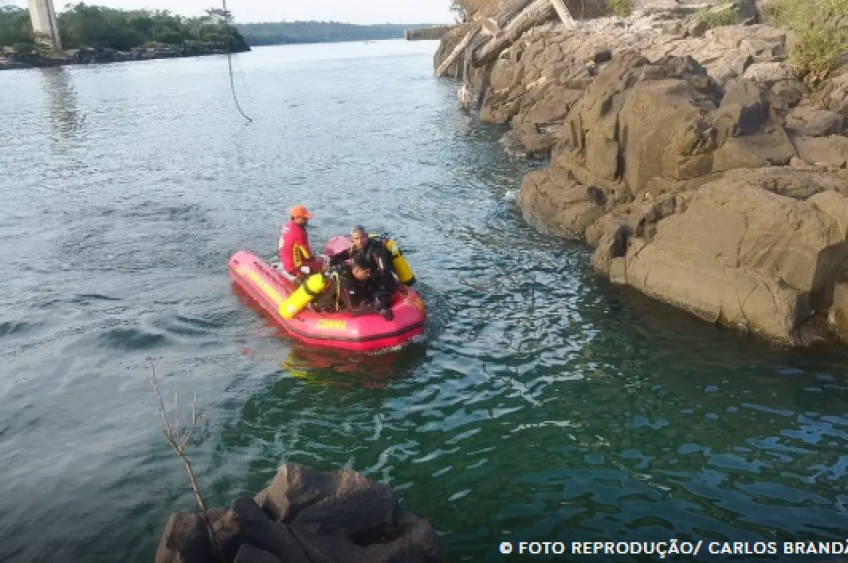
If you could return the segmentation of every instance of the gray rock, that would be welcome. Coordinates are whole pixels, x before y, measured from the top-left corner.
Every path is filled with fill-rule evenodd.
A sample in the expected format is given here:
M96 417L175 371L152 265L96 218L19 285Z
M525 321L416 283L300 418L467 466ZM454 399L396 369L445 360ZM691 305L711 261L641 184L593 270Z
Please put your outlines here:
M527 222L543 232L580 240L588 227L605 214L604 208L606 197L602 190L582 185L566 170L554 168L548 168L543 170L531 172L525 178L517 198L517 202Z
M742 78L756 82L764 83L770 87L779 82L794 79L794 74L789 66L786 62L778 61L773 62L760 62L752 64L743 73Z
M848 138L840 135L832 135L828 137L806 137L804 136L792 137L792 141L798 153L798 156L810 164L839 168L845 167L848 162Z
M790 79L792 80L779 81L771 86L770 95L771 106L776 110L787 111L797 106L808 92L807 87L798 80Z
M540 131L536 125L530 123L526 123L514 128L505 134L500 141L507 153L513 156L527 158L547 156L554 143L554 137L549 133Z
M322 473L301 465L283 466L269 488L255 497L265 505L264 511L253 498L235 498L227 511L216 510L215 536L227 563L444 563L446 557L435 531L428 522L398 508L394 494L388 486L370 482L358 473L348 470L331 473ZM169 521L157 552L157 563L208 563L217 561L211 542L195 516L176 513Z
M761 130L769 118L770 107L766 88L758 83L748 80L740 80L730 85L727 89L718 111L713 114L713 122L719 130L720 143L730 137L735 137L745 135L753 135Z
M819 107L822 109L827 109L848 117L848 62L843 67L842 71L824 85L818 95L819 99Z
M257 549L248 544L244 544L240 549L234 563L281 563L279 559L267 551Z
M834 285L832 296L832 302L828 312L828 319L832 327L835 334L848 344L848 283L844 282L839 282Z
M354 536L381 529L395 521L398 504L393 491L388 485L372 482L353 470L343 470L337 473L323 473L298 464L287 464L279 470L268 490L263 509L275 519L323 535L344 534Z
M226 561L233 561L243 546L247 544L271 554L285 563L311 563L286 525L269 519L267 514L250 498L241 497L234 499L227 514L216 523L214 527L217 539Z
M816 196L809 202L798 201L773 194L754 186L725 178L706 185L699 190L685 212L660 221L657 235L653 241L628 252L626 258L626 281L649 295L690 311L708 320L751 331L784 343L795 343L797 330L812 314L810 303L811 295L831 285L848 257L845 225L848 221L848 199L832 192Z
M163 532L155 558L156 563L207 563L213 560L214 552L205 522L198 515L182 513L173 513L169 519Z
M829 110L823 110L812 107L801 106L793 109L788 115L786 121L786 128L793 133L800 135L811 137L817 137L841 134L848 125L848 119L844 116Z

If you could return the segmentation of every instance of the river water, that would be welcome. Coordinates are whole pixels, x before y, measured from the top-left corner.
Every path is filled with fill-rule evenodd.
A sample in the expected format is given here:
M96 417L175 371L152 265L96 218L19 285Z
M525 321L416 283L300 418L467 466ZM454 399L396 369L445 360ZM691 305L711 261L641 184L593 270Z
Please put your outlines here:
M194 509L186 474L164 440L149 376L152 357L169 405L177 388L185 406L195 391L204 417L188 451L209 505L225 506L234 496L259 492L284 462L302 462L327 471L349 466L394 486L404 507L433 522L452 561L502 561L500 541L844 539L847 526L848 425L845 353L835 350L804 352L780 349L713 326L593 278L584 246L538 235L523 222L513 203L522 176L533 163L507 159L497 141L503 130L480 126L456 108L456 84L432 78L433 43L384 42L259 48L234 59L234 78L247 121L233 107L225 58L217 57L0 73L0 260L5 270L0 289L0 562L150 562L170 511ZM301 202L316 213L310 230L314 246L358 223L392 232L414 269L432 314L424 341L391 355L351 357L295 347L233 291L225 268L229 255L242 248L272 257L286 209Z

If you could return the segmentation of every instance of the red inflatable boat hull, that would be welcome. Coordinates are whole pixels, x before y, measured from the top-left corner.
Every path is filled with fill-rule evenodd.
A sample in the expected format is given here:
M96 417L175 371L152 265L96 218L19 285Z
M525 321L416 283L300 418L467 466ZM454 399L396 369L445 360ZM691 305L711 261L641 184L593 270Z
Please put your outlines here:
M319 313L307 307L291 319L285 319L279 314L280 306L296 287L264 260L247 251L239 251L230 258L228 269L232 280L253 300L264 310L293 338L309 346L326 347L365 352L399 347L423 332L426 319L426 306L418 293L402 285L395 294L392 306L393 320L388 322L379 314ZM327 244L327 253L331 255L346 247L343 237L337 237Z

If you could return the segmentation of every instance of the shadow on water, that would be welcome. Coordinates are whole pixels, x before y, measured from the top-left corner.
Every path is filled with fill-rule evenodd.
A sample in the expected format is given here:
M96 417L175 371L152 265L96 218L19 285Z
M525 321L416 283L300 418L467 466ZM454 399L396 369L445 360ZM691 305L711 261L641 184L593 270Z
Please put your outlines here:
M380 389L394 382L409 377L422 362L426 355L426 348L419 343L411 343L403 349L375 354L351 354L347 352L302 347L296 345L283 362L281 367L289 376L298 378L307 383L317 385L331 385Z
M310 347L293 340L283 328L279 326L272 316L235 283L231 283L231 289L237 296L241 304L253 311L262 321L261 333L267 338L279 339L291 349L279 367L290 376L315 385L359 386L378 389L408 376L425 359L427 339L432 338L439 320L433 318L434 309L432 303L428 303L428 322L425 333L409 342L400 349L363 353L357 353L329 348ZM242 353L247 355L254 354L253 350L245 348Z

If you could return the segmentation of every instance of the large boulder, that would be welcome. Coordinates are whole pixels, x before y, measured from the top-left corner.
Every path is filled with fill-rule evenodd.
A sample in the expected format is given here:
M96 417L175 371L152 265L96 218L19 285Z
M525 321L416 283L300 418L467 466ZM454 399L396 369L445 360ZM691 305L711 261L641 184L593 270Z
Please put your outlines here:
M201 517L193 514L179 513L174 513L170 517L165 527L155 558L156 563L207 563L214 559L214 551L209 537L207 525Z
M377 533L396 521L398 502L390 486L369 481L361 474L348 469L333 473L320 472L302 465L283 465L269 487L262 508L274 519L299 526L318 534L332 535L341 533L354 537L365 534Z
M542 232L574 239L582 239L587 228L604 215L607 196L604 191L596 187L586 186L577 182L568 170L556 168L549 168L528 173L525 177L517 199L525 220Z
M721 175L729 182L741 183L760 188L773 193L795 199L806 200L815 195L825 192L832 191L844 196L848 197L848 178L837 174L818 171L813 169L801 170L788 167L768 167L754 170L746 169L732 170Z
M807 106L800 106L793 109L786 118L786 129L790 132L798 135L815 137L841 134L848 129L848 118L835 112Z
M781 123L772 112L767 86L751 81L739 81L731 85L723 94L701 65L689 57L671 57L652 63L637 54L626 54L613 61L601 72L569 114L560 132L561 144L553 153L553 166L569 169L582 184L593 185L622 181L636 199L644 198L659 179L681 182L734 169L788 164L798 154Z
M685 180L711 173L712 154L717 142L715 131L704 119L705 114L714 110L720 94L704 68L691 58L670 57L644 70L638 83L625 93L618 120L620 128L618 133L621 152L618 166L626 183L637 198L643 196L653 178L662 177Z
M817 105L823 109L827 109L848 117L848 61L843 66L842 71L831 79L827 81L820 91L815 96Z
M268 518L267 514L250 498L235 498L228 512L215 524L214 529L217 540L226 561L233 561L246 544L271 554L279 560L294 563L309 563L309 559L288 527Z
M840 168L848 166L848 137L837 135L832 135L828 137L793 137L792 141L799 157L811 164L819 164L829 167Z
M826 298L848 258L848 198L834 191L821 192L804 201L769 192L740 174L735 178L721 178L700 188L684 211L660 220L652 240L636 236L629 237L625 246L611 234L601 241L596 266L616 281L633 286L648 295L691 312L707 320L759 334L769 339L788 344L799 344L799 330Z
M348 469L333 473L319 472L299 464L287 464L281 468L269 487L253 498L237 497L226 511L215 511L213 528L218 547L213 543L201 518L181 513L173 514L164 531L156 557L156 563L206 563L219 559L214 555L219 547L226 563L443 563L446 558L435 531L427 521L401 509L390 486L370 481L360 474Z
M554 132L558 130L556 126L545 127L530 123L524 123L514 127L505 134L500 141L507 153L512 156L529 158L547 156L555 141Z

